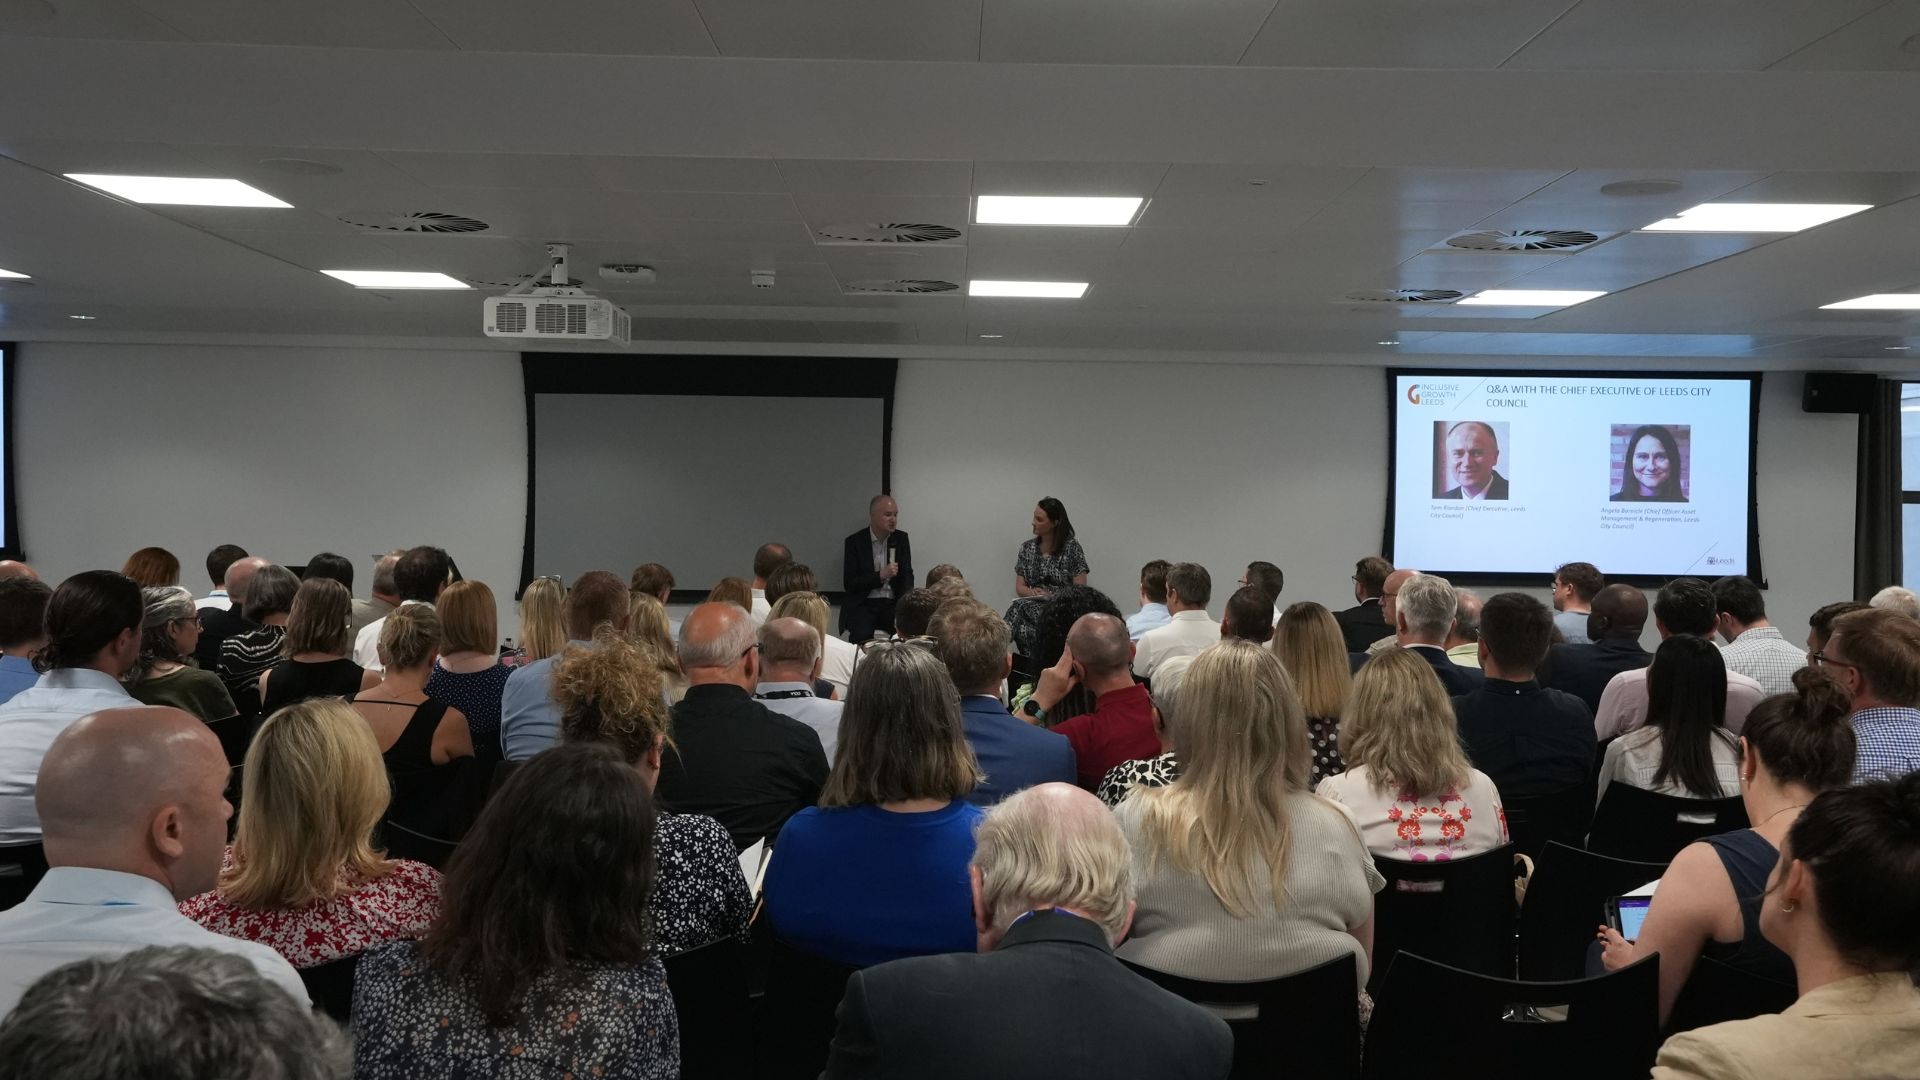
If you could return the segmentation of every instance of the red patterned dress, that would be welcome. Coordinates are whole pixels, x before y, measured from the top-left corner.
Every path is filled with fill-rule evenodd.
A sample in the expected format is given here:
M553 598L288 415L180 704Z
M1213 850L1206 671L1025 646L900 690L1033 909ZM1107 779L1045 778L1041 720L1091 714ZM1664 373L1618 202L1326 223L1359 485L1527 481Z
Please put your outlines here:
M350 957L389 941L415 939L423 935L440 913L442 874L425 864L396 859L391 873L379 878L359 881L331 900L313 902L293 909L248 909L229 903L213 890L179 903L181 913L209 931L270 946L297 968L307 968ZM233 866L232 848L226 850L225 868Z

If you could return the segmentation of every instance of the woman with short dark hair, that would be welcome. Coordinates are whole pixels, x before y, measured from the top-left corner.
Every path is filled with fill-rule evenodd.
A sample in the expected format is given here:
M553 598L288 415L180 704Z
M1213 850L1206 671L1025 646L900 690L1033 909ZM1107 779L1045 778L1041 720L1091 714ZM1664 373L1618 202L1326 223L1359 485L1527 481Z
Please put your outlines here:
M281 657L292 606L300 585L299 579L283 566L269 564L258 569L249 581L241 615L256 626L221 641L217 669L242 716L253 717L261 712L260 676L276 664Z

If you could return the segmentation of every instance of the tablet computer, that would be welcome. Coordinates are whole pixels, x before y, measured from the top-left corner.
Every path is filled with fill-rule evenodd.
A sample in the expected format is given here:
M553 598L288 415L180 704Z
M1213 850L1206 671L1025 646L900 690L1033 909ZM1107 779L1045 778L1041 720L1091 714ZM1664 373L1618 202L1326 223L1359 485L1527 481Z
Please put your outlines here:
M1651 896L1624 896L1608 899L1606 914L1608 924L1629 941L1636 941L1652 900Z

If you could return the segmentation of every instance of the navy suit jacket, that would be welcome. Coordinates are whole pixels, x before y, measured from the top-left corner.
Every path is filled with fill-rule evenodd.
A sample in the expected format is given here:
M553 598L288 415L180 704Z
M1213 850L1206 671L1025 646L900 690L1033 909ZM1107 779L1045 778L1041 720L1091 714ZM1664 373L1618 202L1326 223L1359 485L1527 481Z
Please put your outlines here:
M1605 639L1592 644L1556 644L1551 646L1548 658L1536 677L1543 686L1572 694L1581 699L1597 716L1600 699L1608 682L1618 673L1648 667L1653 655L1642 648L1637 640Z
M1047 782L1077 783L1076 754L1066 737L1037 727L1011 715L998 700L980 694L961 697L964 733L986 778L966 799L981 808L991 805L1022 789Z
M1488 490L1483 499L1491 501L1503 501L1509 499L1509 487L1507 479L1495 471L1488 486ZM1447 490L1437 498L1452 500L1461 500L1463 496L1460 488L1456 486Z
M1341 629L1348 653L1363 653L1374 641L1393 635L1394 629L1385 622L1381 598L1371 598L1354 607L1334 613L1334 617Z
M849 603L856 603L883 584L873 564L871 529L862 529L846 538L844 543L843 584ZM895 601L914 587L914 572L912 568L910 541L906 532L897 530L888 539L899 571L889 584Z
M1450 697L1462 695L1479 688L1484 682L1484 674L1476 669L1455 664L1446 654L1444 649L1438 647L1416 646L1409 650L1430 664ZM1357 673L1369 657L1365 652L1350 654L1350 666L1352 671Z

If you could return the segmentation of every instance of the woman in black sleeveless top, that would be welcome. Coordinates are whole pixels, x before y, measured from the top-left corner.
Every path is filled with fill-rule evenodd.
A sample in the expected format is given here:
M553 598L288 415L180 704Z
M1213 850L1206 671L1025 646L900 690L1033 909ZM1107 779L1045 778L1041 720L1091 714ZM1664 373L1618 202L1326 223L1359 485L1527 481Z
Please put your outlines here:
M429 807L441 790L439 767L475 753L466 719L459 711L427 696L424 689L437 653L442 628L432 606L410 603L388 615L379 641L379 655L386 668L385 680L377 687L350 702L371 727L382 751L393 789L389 818L431 826Z
M346 656L350 649L351 598L344 586L327 578L303 581L294 597L283 648L284 659L260 676L261 716L269 716L280 708L310 698L324 696L350 698L379 684L379 673L366 671Z

